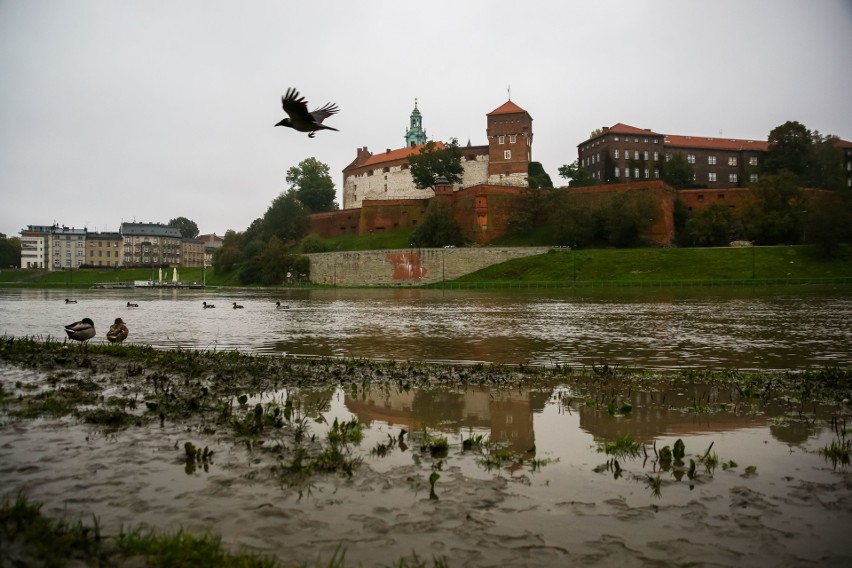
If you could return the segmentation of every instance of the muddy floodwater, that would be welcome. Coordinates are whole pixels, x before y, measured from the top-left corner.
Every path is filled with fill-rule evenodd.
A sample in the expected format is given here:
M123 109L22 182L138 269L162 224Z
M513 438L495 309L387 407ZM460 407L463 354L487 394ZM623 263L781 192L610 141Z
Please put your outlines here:
M109 324L121 316L131 330L128 342L160 348L218 349L258 353L427 361L588 365L601 362L653 369L720 368L773 370L852 364L852 288L782 286L767 288L727 288L508 290L333 289L307 290L38 290L0 289L0 335L63 337L62 325L88 317L94 320L99 333L94 341L103 343ZM202 309L202 302L217 306L213 309ZM276 310L275 301L288 308ZM65 304L69 296L78 303ZM126 308L128 301L139 307Z
M849 463L851 412L848 392L826 397L816 391L834 376L820 371L852 366L852 295L847 289L771 290L549 292L545 291L452 292L431 290L149 291L74 291L77 304L64 304L68 291L0 290L0 335L58 338L63 324L88 316L95 320L100 344L111 319L121 317L130 325L130 343L168 350L236 350L262 360L299 361L302 381L218 392L207 413L192 413L231 371L208 369L187 375L109 355L90 356L76 345L63 349L62 368L46 369L35 363L0 363L0 499L23 493L51 517L97 520L103 533L116 534L123 527L214 532L229 549L271 554L284 561L315 564L345 549L346 566L386 566L401 558L445 558L452 567L663 566L852 566L852 473ZM96 393L81 406L98 410L120 410L133 418L118 428L83 421L78 413L20 418L17 407L45 392L62 393L76 390ZM344 424L360 433L338 447L345 467L299 479L301 448L325 443ZM748 382L736 370L812 371L803 381ZM180 411L161 413L181 389L190 393ZM524 372L518 364L538 369L535 381L503 380ZM731 380L704 380L704 368L730 372ZM632 379L627 367L653 370ZM189 460L187 446L208 451ZM324 384L310 385L308 378L321 372ZM399 362L371 367L365 359ZM420 361L441 362L423 372Z

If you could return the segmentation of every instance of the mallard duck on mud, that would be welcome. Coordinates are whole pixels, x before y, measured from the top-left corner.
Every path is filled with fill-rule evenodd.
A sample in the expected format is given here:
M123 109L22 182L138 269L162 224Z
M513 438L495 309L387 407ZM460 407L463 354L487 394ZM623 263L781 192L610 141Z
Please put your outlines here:
M96 335L96 330L93 321L89 318L83 318L82 320L66 325L64 328L69 338L82 343L86 342Z
M128 336L129 332L128 328L121 318L116 318L114 324L110 326L110 328L106 335L107 338L110 343L122 343Z

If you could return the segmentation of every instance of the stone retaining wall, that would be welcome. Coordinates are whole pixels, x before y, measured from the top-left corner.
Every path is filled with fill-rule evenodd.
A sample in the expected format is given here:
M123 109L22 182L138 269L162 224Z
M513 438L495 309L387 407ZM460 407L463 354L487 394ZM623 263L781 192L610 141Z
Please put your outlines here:
M547 253L549 247L515 247L507 248L484 247L480 248L424 248L306 254L310 260L310 281L316 284L343 286L386 286L391 285L414 286L452 280L464 275L492 265L518 258Z

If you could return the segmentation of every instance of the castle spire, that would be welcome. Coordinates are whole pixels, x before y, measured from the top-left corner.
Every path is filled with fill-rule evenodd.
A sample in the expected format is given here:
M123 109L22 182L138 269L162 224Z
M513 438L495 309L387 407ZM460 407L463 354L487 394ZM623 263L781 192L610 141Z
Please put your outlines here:
M419 100L415 97L415 105L410 117L410 125L406 130L405 138L406 146L411 147L422 144L425 144L427 140L426 132L422 127L422 117L417 105Z

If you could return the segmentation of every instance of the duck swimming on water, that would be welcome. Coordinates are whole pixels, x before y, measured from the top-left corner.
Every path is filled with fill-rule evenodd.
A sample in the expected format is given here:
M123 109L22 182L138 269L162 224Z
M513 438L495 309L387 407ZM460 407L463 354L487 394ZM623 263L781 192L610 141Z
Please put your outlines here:
M73 300L66 298L65 301L66 304L75 304L78 302L75 300Z
M215 308L215 305L211 304L207 304L205 300L203 303L203 308L206 309L211 308Z

